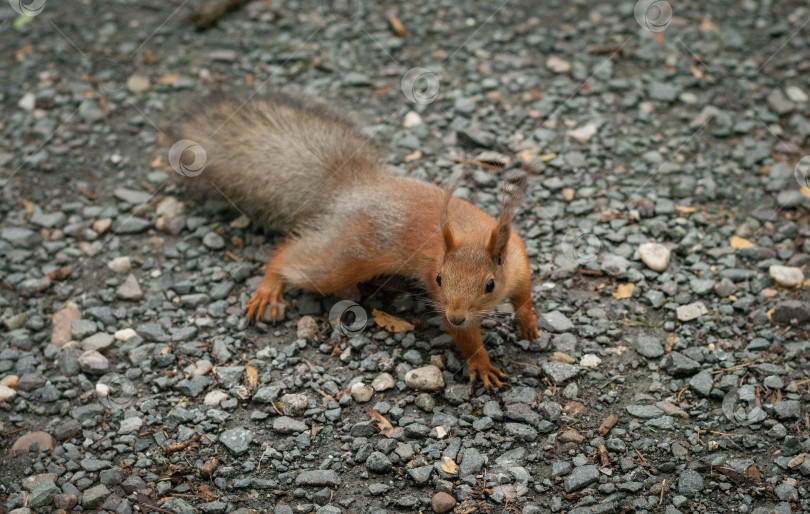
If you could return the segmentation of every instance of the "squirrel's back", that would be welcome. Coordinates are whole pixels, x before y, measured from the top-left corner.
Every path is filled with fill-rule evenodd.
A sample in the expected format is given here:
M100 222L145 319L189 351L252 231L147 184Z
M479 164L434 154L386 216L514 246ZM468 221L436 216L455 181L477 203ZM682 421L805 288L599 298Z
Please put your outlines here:
M208 179L239 209L253 218L284 230L300 230L333 210L341 192L376 183L384 173L378 148L349 121L327 107L281 95L274 95L245 101L227 100L206 104L182 124L182 137L200 145L206 153L207 159L201 178Z

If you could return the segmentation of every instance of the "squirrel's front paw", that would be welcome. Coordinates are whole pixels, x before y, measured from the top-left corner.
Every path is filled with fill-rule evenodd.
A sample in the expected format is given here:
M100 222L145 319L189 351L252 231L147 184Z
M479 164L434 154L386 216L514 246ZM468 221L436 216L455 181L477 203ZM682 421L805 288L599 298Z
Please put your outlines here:
M275 322L283 320L284 316L284 311L283 306L288 305L281 292L260 286L247 303L245 317L250 321L255 322L259 321L268 309L268 303L270 308L268 314L269 321Z
M533 341L539 337L539 333L535 321L534 325L527 324L519 326L518 335L518 339L521 340Z
M518 339L532 341L538 338L539 334L537 326L537 319L530 307L517 312L516 321L518 328Z
M492 365L486 357L482 359L472 359L467 362L470 377L470 381L474 382L479 378L486 389L503 387L503 382L499 379L506 379L507 375L497 368Z

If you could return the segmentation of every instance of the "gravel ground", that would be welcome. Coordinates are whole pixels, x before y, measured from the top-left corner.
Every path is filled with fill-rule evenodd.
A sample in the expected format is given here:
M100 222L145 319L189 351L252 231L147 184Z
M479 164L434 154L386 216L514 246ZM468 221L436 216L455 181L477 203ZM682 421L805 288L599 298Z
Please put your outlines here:
M347 513L419 512L779 512L810 512L809 280L810 134L810 9L805 1L767 1L658 3L553 1L541 10L530 0L374 2L332 8L332 3L253 1L200 33L186 20L196 2L123 0L105 3L49 0L31 17L0 7L0 471L0 512ZM517 342L507 305L483 321L490 357L511 376L508 389L492 393L469 384L460 357L421 293L396 280L362 285L353 299L361 306L355 333L328 319L340 299L292 291L284 324L249 326L241 316L278 234L249 223L225 198L191 193L177 185L171 127L200 98L218 91L246 99L266 89L314 95L350 112L386 150L392 171L438 183L466 166L472 170L458 193L494 212L504 167L522 167L532 175L526 207L516 219L531 258L541 338ZM413 323L413 330L390 332L374 321L373 308ZM204 168L179 170L204 185ZM408 33L398 36L388 18L393 13Z

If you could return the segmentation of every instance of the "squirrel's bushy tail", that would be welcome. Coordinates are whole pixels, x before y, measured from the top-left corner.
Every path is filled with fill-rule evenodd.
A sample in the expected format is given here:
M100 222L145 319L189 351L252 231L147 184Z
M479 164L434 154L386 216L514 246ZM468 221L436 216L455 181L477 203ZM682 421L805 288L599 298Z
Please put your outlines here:
M181 136L199 145L207 157L205 168L192 180L209 181L234 205L250 217L284 230L296 230L320 216L327 215L338 191L354 187L378 178L382 171L380 152L355 126L341 115L318 103L306 102L282 95L240 101L233 99L217 100L202 105L191 113L181 127Z

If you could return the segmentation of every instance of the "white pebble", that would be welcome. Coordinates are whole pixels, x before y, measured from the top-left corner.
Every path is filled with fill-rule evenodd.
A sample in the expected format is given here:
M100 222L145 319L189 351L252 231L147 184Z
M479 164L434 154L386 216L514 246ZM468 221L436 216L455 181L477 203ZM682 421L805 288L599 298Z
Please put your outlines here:
M792 101L796 103L806 103L808 100L808 96L803 90L796 86L788 86L785 91L788 98Z
M13 401L16 396L16 391L5 385L0 385L0 403Z
M119 273L125 273L131 270L131 259L127 256L113 258L108 264L108 268L112 271Z
M804 280L804 276L801 268L778 265L772 265L769 269L769 277L778 285L784 287L796 287L802 284Z
M25 94L21 98L18 103L18 107L24 110L30 111L34 109L36 101L36 97L34 93L29 92Z
M438 391L444 388L445 385L443 377L439 368L433 365L429 365L424 367L412 370L406 373L405 378L405 382L407 386L420 391Z
M574 140L580 143L587 143L597 132L597 126L593 123L589 123L579 128L568 130L567 132L568 136Z
M585 354L580 361L580 365L584 367L594 369L598 367L601 362L601 358L594 354Z
M116 331L114 334L114 338L119 341L125 341L134 336L137 335L136 331L130 328L126 328Z
M228 395L224 392L220 390L213 390L206 394L204 401L204 405L211 407L217 407L224 400L228 398Z
M547 59L546 63L546 67L556 73L569 73L572 67L570 62L562 59L555 56L552 56Z
M421 117L418 113L414 111L409 111L405 116L403 122L403 126L406 128L411 128L419 125L423 123L423 121Z
M640 246L638 250L639 255L643 263L653 270L658 272L662 272L669 266L670 260L670 250L666 247L658 243L645 243Z
M371 398L373 396L374 390L370 385L359 382L354 384L351 388L350 393L352 397L356 402L363 403L368 402Z
M372 381L371 385L374 390L378 392L390 389L395 386L395 381L392 375L384 372L379 375Z

